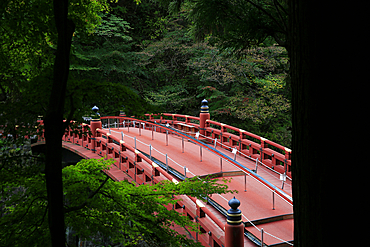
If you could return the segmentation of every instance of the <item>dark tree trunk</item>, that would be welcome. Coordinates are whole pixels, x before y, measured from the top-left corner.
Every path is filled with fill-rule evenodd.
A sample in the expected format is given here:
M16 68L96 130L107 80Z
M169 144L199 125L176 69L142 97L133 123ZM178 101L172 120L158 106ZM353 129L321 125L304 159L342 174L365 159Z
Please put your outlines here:
M319 189L321 176L317 169L320 164L320 152L313 152L318 142L316 133L318 116L316 111L319 107L315 99L318 97L316 87L318 78L316 78L316 60L318 56L316 48L317 43L314 37L316 36L312 31L313 24L311 23L307 9L303 1L291 1L290 9L291 13L291 29L290 36L291 46L290 52L292 91L292 122L293 128L292 151L292 165L294 212L294 246L319 246L323 239L322 232L323 225L318 223L323 216L321 210L322 200L321 202L322 194Z
M72 36L75 28L73 22L67 19L68 9L68 0L54 0L54 11L55 19L58 35L58 39L56 56L54 66L53 84L49 104L45 118L46 159L45 169L48 203L48 215L52 246L65 246L66 241L65 236L65 230L63 206L62 160L62 147L61 138L64 131L63 118L66 88L69 70L69 58Z
M348 74L344 68L346 59L340 51L338 45L343 43L343 35L353 37L346 32L344 23L345 19L334 5L327 5L316 2L300 0L290 0L290 28L289 32L292 96L292 122L293 126L292 153L292 165L294 212L294 246L304 247L319 246L332 246L336 240L344 241L344 237L331 235L339 233L335 229L338 225L334 222L341 214L340 200L345 200L343 193L340 197L335 197L340 190L341 183L339 179L344 175L336 173L340 164L345 163L345 155L340 152L344 150L339 145L340 132L344 126L340 112L347 106L343 106L343 92L338 91L339 88L345 89L346 78L343 76ZM331 217L330 212L338 216Z

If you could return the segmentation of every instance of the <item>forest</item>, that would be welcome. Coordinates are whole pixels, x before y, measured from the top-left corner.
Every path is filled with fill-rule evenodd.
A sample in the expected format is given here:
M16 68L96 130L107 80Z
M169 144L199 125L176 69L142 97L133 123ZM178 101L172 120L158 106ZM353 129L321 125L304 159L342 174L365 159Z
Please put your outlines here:
M0 2L0 122L2 134L0 150L1 211L0 226L0 246L66 246L66 231L77 237L95 239L100 246L117 244L155 246L199 246L193 242L171 231L172 219L180 226L197 227L185 219L160 207L164 203L176 203L171 199L174 194L208 195L214 193L236 193L228 190L226 184L200 182L158 185L156 199L152 196L153 190L141 186L136 189L132 185L111 183L100 171L108 167L110 161L101 160L85 162L69 167L61 167L61 136L72 120L82 121L82 116L90 115L92 106L99 105L101 115L116 115L122 109L129 115L142 116L146 113L166 112L198 116L201 100L209 100L211 119L235 126L264 137L294 150L293 162L301 164L292 168L297 179L293 180L295 239L297 246L312 246L316 239L323 240L322 229L314 221L323 215L316 205L323 205L322 200L317 200L324 192L321 179L317 184L320 194L308 186L309 182L321 176L312 170L311 162L323 157L319 152L313 154L308 151L315 141L313 128L326 123L313 120L314 113L327 111L316 101L322 92L313 89L320 84L316 72L323 63L315 49L321 45L315 30L328 30L323 26L309 26L315 15L307 15L307 5L312 13L319 12L313 4L281 0L224 0L102 0L98 1L78 0L5 0ZM30 153L30 144L25 137L39 134L41 130L45 132L46 150L42 157ZM150 208L133 199L133 195L149 201L154 207ZM43 130L35 124L38 118L44 118ZM304 234L314 227L320 234ZM124 214L129 208L133 214ZM157 230L151 226L160 224ZM327 171L324 165L321 174Z
M291 148L291 124L289 79L288 75L289 63L286 49L278 44L271 36L255 39L248 46L239 48L237 43L228 44L210 32L199 33L194 19L191 15L191 1L186 2L180 9L171 11L172 5L162 1L143 1L139 4L134 1L113 1L107 6L107 10L98 12L95 27L92 22L89 30L77 30L73 33L66 101L66 107L74 110L74 120L79 120L82 115L89 114L88 110L95 105L99 106L102 115L115 115L124 106L128 115L163 112L184 114L198 116L201 101L205 98L209 101L211 118L249 131L287 147ZM22 23L23 30L35 30L34 35L26 34L27 43L14 44L10 43L2 47L3 72L1 76L1 95L3 102L15 108L11 112L19 114L18 105L28 105L30 118L44 114L49 96L53 57L55 53L56 45L51 35L45 36L43 46L37 46L43 28L47 29L45 21L40 19L29 23ZM19 34L7 32L13 25L9 19L9 26L3 27L4 37L8 37L10 41ZM8 64L9 59L15 64ZM37 103L33 100L38 97Z
M212 119L245 129L251 132L265 137L287 147L291 147L290 95L288 77L289 63L286 49L277 44L274 39L270 37L257 41L245 48L240 48L233 46L221 46L222 41L205 32L203 37L198 37L195 24L190 15L190 6L184 6L176 12L171 12L167 6L153 1L144 1L139 4L128 1L120 1L113 5L110 12L102 15L102 23L88 39L76 33L72 42L73 56L71 60L71 71L70 76L72 80L91 80L95 82L120 84L130 89L158 112L177 113L198 116L201 99L209 100ZM105 105L101 103L102 113L107 115L116 113L120 109L111 107L106 101Z

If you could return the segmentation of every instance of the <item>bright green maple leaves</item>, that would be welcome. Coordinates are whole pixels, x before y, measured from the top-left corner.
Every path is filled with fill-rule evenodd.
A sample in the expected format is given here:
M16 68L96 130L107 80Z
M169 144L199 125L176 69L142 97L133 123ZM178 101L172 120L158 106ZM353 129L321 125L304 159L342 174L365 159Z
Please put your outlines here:
M157 242L167 243L167 246L173 245L178 246L185 243L189 244L193 242L180 236L170 228L173 224L190 227L195 230L195 224L174 210L167 210L165 205L177 203L173 195L189 195L196 196L228 192L226 184L218 184L215 179L206 181L195 178L176 184L167 180L154 185L142 185L138 186L124 181L118 182L111 181L102 171L110 167L113 161L99 160L83 160L76 165L67 167L63 169L65 193L67 204L66 224L74 229L80 237L89 238L98 232L106 236L110 236L111 241L131 243L136 241ZM84 204L84 207L68 213L69 209L77 208Z
M197 178L190 179L176 184L167 180L154 185L144 185L136 186L125 181L115 182L109 178L103 171L108 169L113 164L113 160L81 160L78 164L63 168L63 175L65 206L65 214L66 226L74 230L76 235L83 239L95 239L96 244L107 244L120 243L131 245L144 241L150 245L161 242L168 246L178 246L182 245L193 246L198 245L170 228L174 224L194 230L197 228L195 223L176 211L166 209L165 205L174 205L178 200L174 199L174 195L190 195L196 197L205 196L215 193L235 192L228 190L225 183L220 183L216 180L201 180ZM17 180L4 185L2 195L4 206L1 210L2 216L0 220L0 245L24 246L27 242L27 246L46 246L50 238L48 228L46 190L44 176L41 172L31 176L21 177Z

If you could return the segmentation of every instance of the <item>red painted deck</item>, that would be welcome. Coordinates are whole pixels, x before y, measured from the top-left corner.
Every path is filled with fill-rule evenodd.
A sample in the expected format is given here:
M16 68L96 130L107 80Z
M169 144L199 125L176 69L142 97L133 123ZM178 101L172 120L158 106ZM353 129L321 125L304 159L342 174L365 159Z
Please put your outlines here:
M182 138L171 134L166 138L166 134L149 130L130 127L130 128L110 129L110 136L107 129L99 130L100 134L105 135L108 139L122 142L119 146L102 137L95 138L106 148L97 147L97 154L91 151L91 143L84 140L69 136L64 136L63 147L72 151L85 158L101 158L109 153L110 158L116 156L117 166L113 165L107 174L116 181L127 180L138 180L147 183L145 176L150 176L147 172L154 172L155 167L150 160L141 162L142 153L150 154L149 143L153 147L151 155L166 164L166 153L168 160L168 165L172 168L183 174L185 165L188 170L187 177L200 176L222 172L241 171L237 166L223 159L221 166L220 156L209 150L203 145L202 152L199 145L184 139L184 153L182 149ZM233 176L228 185L230 189L240 191L235 195L230 194L212 195L212 199L224 208L229 210L228 201L234 196L241 202L240 209L243 215L242 219L246 226L245 229L256 239L261 240L261 229L264 229L264 244L278 246L290 246L283 241L293 241L293 208L291 202L292 193L290 180L287 180L284 186L284 190L280 190L282 183L278 174L262 166L258 166L257 174ZM180 196L182 200L179 206L186 205L186 210L181 211L193 218L199 215L199 210L207 211L205 215L201 220L203 228L203 234L197 234L191 233L192 237L201 241L204 245L221 246L224 241L224 232L223 227L226 222L226 218L212 206L208 204L202 205L195 203L195 199L184 196ZM254 161L237 155L236 160L240 165L250 169L247 174L257 167ZM159 176L155 175L155 181L173 178L162 169L160 169ZM217 146L217 151L233 159L235 154ZM139 174L133 164L136 159L140 168L145 170L144 174ZM244 236L244 246L257 246L249 239ZM119 157L129 157L130 164L122 164ZM271 191L272 187L281 191L278 194ZM185 229L179 229L180 233L185 233ZM147 182L153 181L153 175ZM117 148L121 149L119 156ZM213 237L208 237L209 231ZM134 138L136 136L136 150ZM122 146L123 140L126 148ZM280 193L286 200L279 196ZM67 141L78 143L73 144ZM124 136L122 141L122 133Z
M184 153L182 153L182 139L173 135L168 134L168 147L166 144L166 134L155 132L153 134L154 140L152 140L152 131L141 129L141 136L139 133L139 129L130 127L129 132L127 128L111 129L111 135L121 139L121 133L124 133L124 142L135 147L134 138L136 136L136 149L149 154L149 144L153 146L152 156L160 160L165 164L166 160L164 154L168 155L168 165L184 174L184 166L189 169L186 176L191 177L195 175L204 175L221 172L220 158L214 154L202 148L202 161L200 161L200 147L188 141L184 141ZM246 176L246 193L245 190L245 176L235 176L228 185L230 189L234 189L240 192L234 196L242 203L239 208L243 214L243 222L255 221L276 216L293 214L293 207L275 194L274 199L275 201L273 210L273 193L265 186L250 176ZM289 241L293 240L293 218L288 219L282 219L272 222L259 224L255 226L249 226L245 228L259 239L261 238L261 233L259 229L264 228L264 244L271 245L281 243L282 240ZM282 182L277 174L269 170L259 166L256 173L276 186L281 188ZM228 202L234 195L230 194L224 195L213 195L212 198L226 209L229 209ZM236 160L243 165L251 169L255 169L255 162L249 160L243 157L237 156ZM239 170L240 169L223 160L222 165L222 172ZM206 205L222 222L226 222L225 217L220 214L209 205ZM284 186L284 191L291 196L291 184L288 179ZM230 157L234 157L234 154L218 147L217 149ZM245 238L245 246L255 246L252 242ZM272 234L280 239L272 237L268 234Z

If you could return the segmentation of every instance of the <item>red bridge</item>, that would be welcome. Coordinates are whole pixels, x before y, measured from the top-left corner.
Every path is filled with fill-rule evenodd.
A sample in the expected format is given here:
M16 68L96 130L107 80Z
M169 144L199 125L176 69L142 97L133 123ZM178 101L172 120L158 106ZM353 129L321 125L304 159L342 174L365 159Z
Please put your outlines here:
M106 157L116 160L115 165L106 173L113 179L117 181L124 180L135 181L139 184L151 184L166 179L176 182L194 176L233 177L228 185L230 189L240 191L234 197L240 201L242 216L240 224L244 232L242 242L239 246L293 246L293 206L291 180L291 150L257 135L238 128L210 120L207 103L203 101L200 117L166 113L159 115L147 114L147 120L140 120L132 117L120 116L109 116L91 120L90 125L86 124L81 125L83 129L91 128L92 136L83 136L67 131L63 138L63 147L86 159ZM179 196L182 200L175 206L175 210L183 213L195 222L199 223L200 233L188 232L189 236L200 242L205 246L230 246L230 237L225 237L225 228L228 232L227 211L230 207L228 203L235 195L228 194L222 195L214 194L209 200L203 201L187 196ZM175 229L184 234L188 229ZM44 143L41 137L35 145Z

